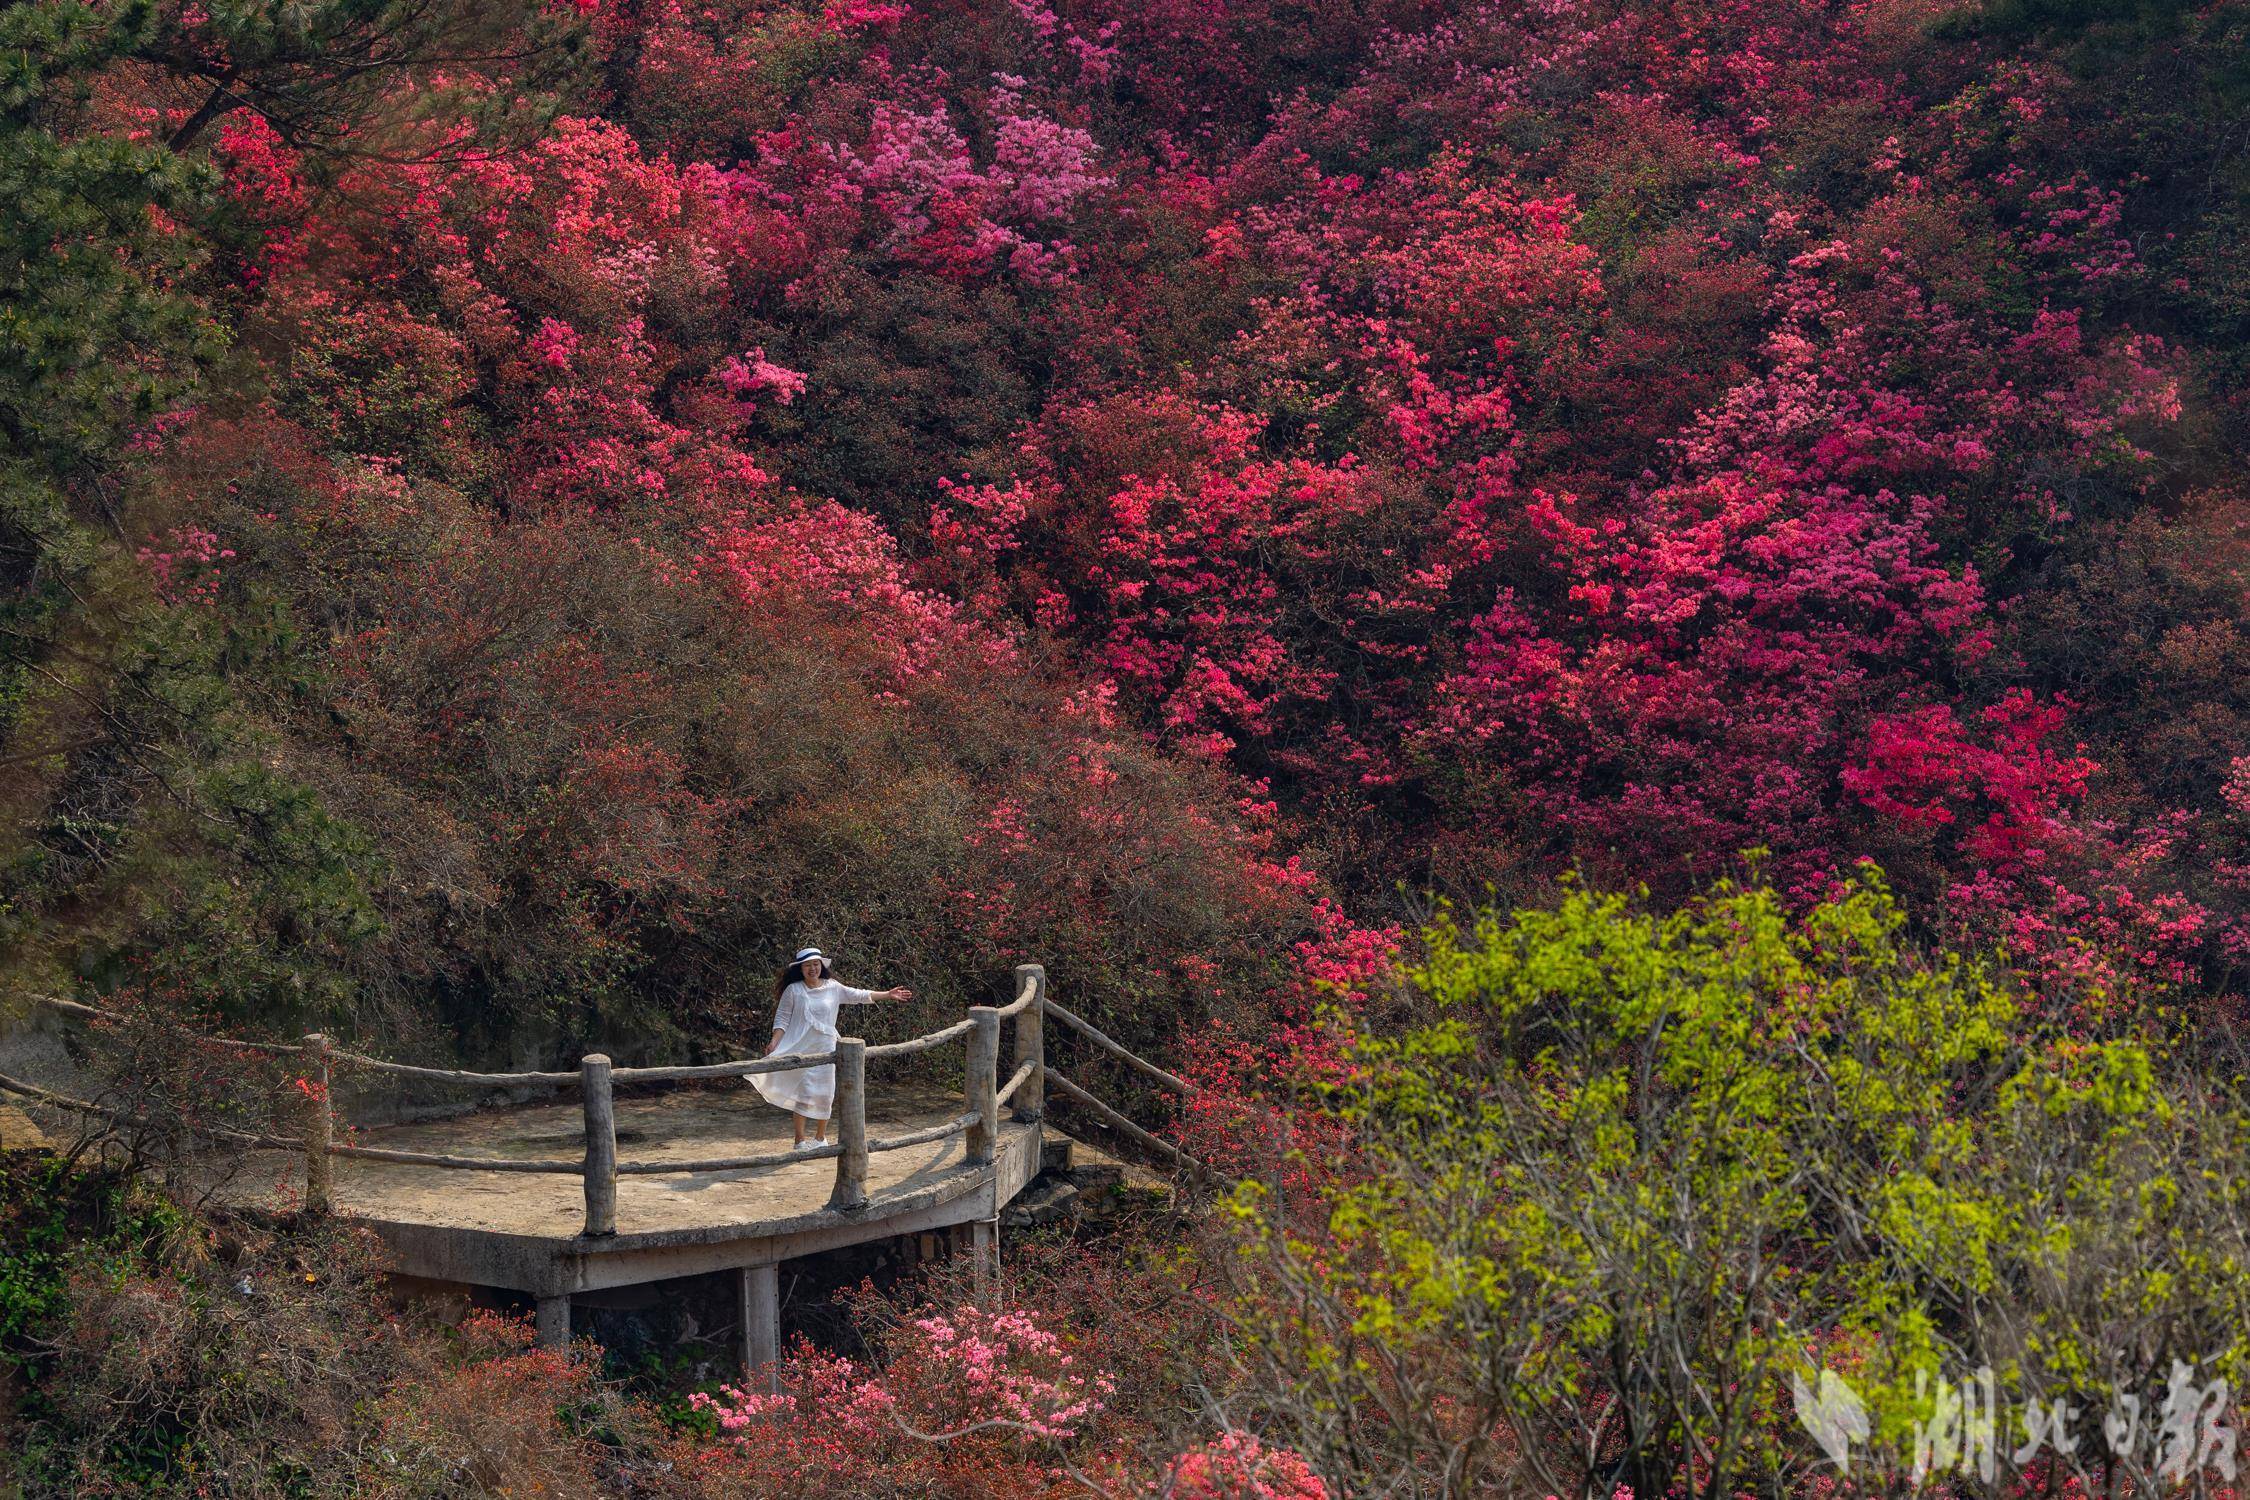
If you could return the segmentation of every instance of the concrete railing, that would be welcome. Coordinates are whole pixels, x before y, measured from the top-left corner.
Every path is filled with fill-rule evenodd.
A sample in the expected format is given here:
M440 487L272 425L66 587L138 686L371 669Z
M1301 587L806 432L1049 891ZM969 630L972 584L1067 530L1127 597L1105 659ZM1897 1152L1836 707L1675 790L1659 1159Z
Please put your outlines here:
M995 1160L1002 1107L1020 1122L1040 1119L1050 1085L1111 1128L1181 1166L1208 1173L1202 1162L1126 1118L1046 1064L1045 1019L1050 1015L1168 1091L1187 1096L1191 1085L1134 1053L1050 997L1042 964L1017 965L1015 998L1004 1007L974 1006L965 1020L909 1040L872 1046L857 1037L842 1037L829 1053L780 1055L713 1064L619 1068L602 1053L586 1056L575 1071L495 1073L411 1066L337 1048L323 1034L309 1034L295 1044L208 1037L199 1040L223 1050L303 1058L305 1122L298 1140L209 1127L187 1127L213 1139L254 1148L302 1151L304 1163L308 1211L327 1212L332 1201L332 1157L441 1169L579 1175L583 1182L586 1236L615 1234L617 1177L749 1170L825 1158L837 1162L829 1208L849 1212L865 1208L869 1156L966 1134L966 1162L986 1166ZM427 1082L490 1087L576 1086L580 1091L586 1149L579 1160L466 1157L363 1146L337 1140L329 1084L337 1065ZM822 1067L835 1067L834 1140L812 1148L689 1161L618 1161L614 1095L616 1085L702 1081ZM964 1112L940 1123L888 1137L868 1137L866 1064L928 1051L965 1038ZM0 1075L0 1091L127 1124L133 1117ZM43 997L41 1002L66 1015L107 1020L127 1018L80 1002ZM1004 1082L998 1077L1002 1022L1013 1020L1012 1072Z
M1015 998L1004 1007L974 1006L965 1021L907 1041L871 1047L859 1037L842 1037L830 1053L781 1055L706 1065L618 1068L602 1053L586 1056L576 1071L487 1073L400 1064L337 1048L319 1033L292 1044L213 1037L200 1039L220 1049L302 1057L307 1065L305 1123L299 1140L205 1127L200 1133L243 1146L301 1150L305 1163L307 1210L326 1213L332 1198L331 1158L339 1157L452 1170L577 1174L584 1180L585 1235L603 1237L616 1231L617 1177L747 1170L807 1160L835 1159L837 1166L829 1207L850 1212L865 1207L869 1156L964 1134L969 1165L990 1165L997 1152L1000 1108L1010 1106L1017 1120L1035 1120L1043 1109L1045 1074L1043 1026L1047 984L1042 964L1018 965ZM586 1146L578 1160L465 1157L360 1146L337 1140L329 1084L336 1065L435 1083L491 1087L542 1085L579 1087ZM835 1140L811 1149L679 1162L619 1162L613 1089L620 1083L664 1083L750 1076L825 1066L836 1069ZM889 1137L868 1137L866 1062L925 1052L966 1037L964 1112L939 1124ZM0 1076L0 1091L115 1120L128 1119L117 1111ZM108 1020L126 1019L113 1012L67 1000L43 998L43 1003L64 1014ZM998 1074L1001 1022L1014 1019L1013 1074L1003 1083Z

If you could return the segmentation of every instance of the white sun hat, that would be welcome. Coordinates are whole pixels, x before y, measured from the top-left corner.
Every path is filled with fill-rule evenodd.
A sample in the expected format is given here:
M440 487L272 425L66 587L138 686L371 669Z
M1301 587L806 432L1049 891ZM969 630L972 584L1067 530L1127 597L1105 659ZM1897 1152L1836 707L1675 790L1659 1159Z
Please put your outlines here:
M820 960L825 967L828 961L826 955L816 947L805 947L798 951L792 961L793 964L801 964L807 960L816 959Z

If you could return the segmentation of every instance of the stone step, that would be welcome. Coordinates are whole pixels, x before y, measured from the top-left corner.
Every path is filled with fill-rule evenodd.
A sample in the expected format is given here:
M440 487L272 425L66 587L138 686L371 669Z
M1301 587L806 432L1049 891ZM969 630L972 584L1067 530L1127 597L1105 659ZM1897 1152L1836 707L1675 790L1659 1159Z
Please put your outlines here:
M1074 1140L1068 1179L1090 1195L1120 1189L1169 1197L1172 1186L1166 1177L1136 1163L1126 1161L1088 1142Z
M1036 1180L1003 1210L999 1220L1003 1229L1022 1229L1052 1224L1075 1218L1078 1212L1079 1189L1067 1180L1054 1177L1043 1177Z
M1103 1162L1091 1162L1071 1168L1059 1175L1082 1193L1091 1194L1106 1193L1122 1186L1125 1180L1123 1164L1113 1161Z

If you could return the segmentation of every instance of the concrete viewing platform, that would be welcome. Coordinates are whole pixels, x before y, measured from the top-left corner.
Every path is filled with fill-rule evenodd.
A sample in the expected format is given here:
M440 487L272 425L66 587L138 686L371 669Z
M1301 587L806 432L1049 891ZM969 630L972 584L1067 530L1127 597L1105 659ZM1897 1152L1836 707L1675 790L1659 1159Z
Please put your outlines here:
M334 1162L332 1212L373 1229L385 1243L394 1269L417 1278L513 1289L541 1299L656 1279L771 1263L888 1236L989 1223L1040 1170L1040 1125L1002 1117L993 1164L970 1166L961 1134L870 1156L865 1207L844 1212L826 1207L836 1176L831 1159L731 1171L624 1176L617 1183L616 1233L589 1238L580 1180L568 1175L447 1169L345 1158ZM790 1140L789 1117L746 1087L719 1087L616 1100L616 1134L620 1158L649 1162L706 1160L785 1148ZM354 1132L355 1145L528 1160L576 1154L585 1148L578 1103L562 1102ZM236 1207L277 1209L291 1203L301 1165L285 1152L243 1153L213 1196ZM944 1122L962 1109L959 1096L923 1089L872 1089L866 1105L870 1129L901 1133Z
M617 1067L606 1054L587 1054L575 1070L490 1073L406 1064L341 1048L317 1032L296 1043L204 1036L202 1046L287 1059L303 1094L294 1136L197 1125L210 1145L190 1169L209 1199L238 1209L327 1212L374 1231L392 1274L441 1289L511 1291L534 1301L541 1342L561 1344L572 1334L572 1299L722 1272L736 1277L743 1363L754 1370L777 1356L779 1266L885 1240L971 1252L979 1287L990 1287L1002 1212L1040 1175L1046 1154L1042 1123L1047 1084L1102 1123L1184 1167L1202 1166L1046 1066L1043 1021L1049 1011L1095 1045L1178 1094L1190 1087L1049 999L1042 965L1017 965L1015 998L1005 1006L972 1006L966 1019L911 1040L877 1045L839 1036L828 1051L699 1064ZM349 1128L328 1089L339 1068L451 1088L559 1090L557 1102L478 1110L443 1120ZM811 1068L833 1069L835 1109L829 1145L793 1154L789 1116L744 1084L748 1077ZM869 1066L964 1043L960 1092L869 1078ZM0 1092L38 1109L131 1125L138 1115L2 1074ZM116 1025L117 1013L62 997L41 997L45 1008L68 1017ZM1028 1197L1014 1217L1033 1225L1067 1183ZM1000 1068L1002 1024L1014 1021L1013 1072ZM1059 1170L1068 1171L1069 1143L1057 1139Z

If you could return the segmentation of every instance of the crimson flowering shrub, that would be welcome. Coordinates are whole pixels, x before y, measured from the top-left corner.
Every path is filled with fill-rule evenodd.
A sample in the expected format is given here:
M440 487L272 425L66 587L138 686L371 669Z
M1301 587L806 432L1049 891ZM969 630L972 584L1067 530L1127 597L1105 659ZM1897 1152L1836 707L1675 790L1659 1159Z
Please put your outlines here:
M1115 1379L1032 1310L984 1310L966 1304L948 1311L927 1307L898 1319L884 1338L880 1364L867 1369L843 1357L803 1348L782 1362L771 1394L728 1387L691 1397L693 1407L716 1422L720 1445L695 1456L697 1482L726 1492L789 1495L940 1493L1009 1493L1044 1489L1062 1449L1090 1434L1115 1390Z
M234 549L221 546L218 535L191 524L135 550L137 559L146 567L158 596L168 604L211 603L218 595L220 567L236 555Z
M302 177L300 154L291 148L265 118L253 114L230 120L216 132L212 149L224 175L226 194L248 229L238 276L244 284L255 287L289 266L301 252L297 231L310 206L309 191Z
M894 1301L865 1289L848 1300L871 1353L859 1361L800 1347L784 1356L773 1391L727 1387L691 1398L709 1435L684 1437L664 1451L687 1494L999 1496L1033 1494L1181 1495L1220 1500L1311 1500L1331 1494L1303 1456L1245 1432L1209 1432L1201 1410L1182 1405L1183 1388L1225 1376L1227 1326L1223 1279L1204 1257L1190 1253L1141 1194L1142 1212L1125 1207L1100 1245L1032 1235L1009 1246L999 1308L969 1305L973 1274L960 1262L932 1267L908 1298Z
M2147 243L2124 232L2136 191L2082 169L2084 84L2046 58L1944 46L1835 7L1570 5L1536 10L1478 5L1374 41L1365 72L1271 117L1258 144L1215 177L1172 164L1124 189L1195 232L1166 262L1212 294L1193 310L1145 295L1111 298L1150 349L1188 338L1205 356L1127 368L1128 389L1049 405L1008 471L972 485L945 481L930 516L929 575L967 598L1069 639L1162 741L1250 772L1321 830L1348 879L1412 869L1464 884L1568 860L1679 892L1765 847L1770 870L1812 898L1866 851L1899 859L1910 830L1854 789L1924 709L1978 722L2021 698L2021 660L1999 644L2023 583L2013 559L2150 499L2179 432L2186 350L2129 320L2128 290L2150 286ZM2009 819L2018 856L1995 864L1986 837L1924 840L1930 910L2050 977L2084 969L2076 922L2135 973L2181 982L2232 962L2241 945L2231 904L2178 857L2216 798L2213 777L2198 812L2162 804L2095 811L2058 785L2053 814ZM2046 753L2005 734L1982 757L1997 782L2040 782ZM1219 317L1223 342L1181 326ZM2047 681L2031 697L2069 711Z
M1251 1434L1230 1430L1212 1441L1175 1457L1157 1486L1157 1492L1185 1500L1328 1500L1330 1489L1301 1456L1284 1447L1269 1446Z
M884 227L881 246L905 261L953 278L968 278L1003 270L1049 285L1067 280L1077 252L1067 239L1040 237L1048 226L1068 226L1081 200L1112 182L1098 171L1096 144L1086 132L1026 108L1020 95L1024 80L1003 74L993 81L991 110L994 126L993 159L982 168L974 163L967 141L946 118L942 103L924 110L878 102L865 147L848 159L848 175L867 196Z

